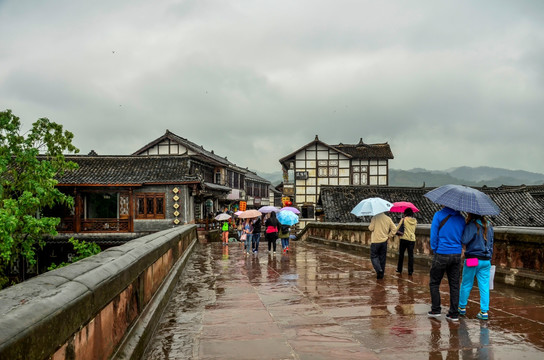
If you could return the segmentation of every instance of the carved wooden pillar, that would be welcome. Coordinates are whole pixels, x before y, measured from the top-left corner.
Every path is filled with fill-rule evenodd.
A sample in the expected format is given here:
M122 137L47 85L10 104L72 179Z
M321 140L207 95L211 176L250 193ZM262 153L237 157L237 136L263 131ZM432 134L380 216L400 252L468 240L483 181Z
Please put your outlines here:
M74 189L74 205L75 209L74 214L75 219L74 224L74 229L75 233L79 233L81 230L81 196L76 187Z
M134 209L133 203L134 203L133 193L133 189L131 186L129 189L129 227L128 231L130 232L134 232L134 213L133 209Z

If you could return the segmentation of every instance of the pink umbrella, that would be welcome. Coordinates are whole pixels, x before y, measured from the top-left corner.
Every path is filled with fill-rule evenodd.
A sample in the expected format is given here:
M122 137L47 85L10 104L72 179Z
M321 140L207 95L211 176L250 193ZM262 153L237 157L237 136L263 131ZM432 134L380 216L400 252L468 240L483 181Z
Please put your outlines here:
M233 214L237 216L238 216L242 214L243 212L244 211L239 211L241 210L237 211Z
M261 216L262 214L260 211L252 209L245 211L237 217L242 218L255 218Z
M291 207L284 207L279 211L283 211L285 210L290 211L296 214L300 214L300 212L297 208Z
M403 213L407 208L411 208L414 212L418 212L419 210L415 205L410 202L395 202L393 203L393 207L391 207L389 211L392 212L394 212Z

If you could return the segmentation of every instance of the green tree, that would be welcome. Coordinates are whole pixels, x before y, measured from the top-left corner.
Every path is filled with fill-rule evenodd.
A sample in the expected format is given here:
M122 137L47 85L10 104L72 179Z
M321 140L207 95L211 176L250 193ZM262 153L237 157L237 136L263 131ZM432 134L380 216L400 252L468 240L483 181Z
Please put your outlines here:
M56 175L61 176L65 171L77 168L77 164L66 160L63 153L76 153L80 151L72 144L73 134L68 131L64 131L62 126L43 118L37 120L28 132L21 134L21 124L19 118L13 115L10 109L0 113L0 288L5 287L8 280L8 271L17 260L26 261L33 266L36 262L36 251L44 245L44 235L57 235L56 228L61 219L50 217L41 217L41 210L59 204L73 207L73 198L64 194L56 188ZM20 275L17 281L23 280Z
M58 265L53 263L46 269L50 271L54 269L60 268L83 259L97 254L101 252L101 248L96 243L92 242L80 241L72 237L68 241L73 245L75 252L76 250L77 255L67 262L63 262Z

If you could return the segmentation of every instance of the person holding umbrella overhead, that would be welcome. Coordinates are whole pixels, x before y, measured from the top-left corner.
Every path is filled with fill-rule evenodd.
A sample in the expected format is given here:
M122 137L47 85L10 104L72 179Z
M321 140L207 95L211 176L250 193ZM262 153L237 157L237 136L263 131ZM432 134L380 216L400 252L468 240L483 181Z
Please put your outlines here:
M215 217L215 220L219 221L223 221L222 228L221 226L222 232L222 239L223 245L228 245L229 227L229 219L232 217L226 213L221 213Z
M432 190L423 196L445 207L436 213L431 224L431 248L435 254L433 258L430 274L430 284L432 307L428 315L434 317L440 317L440 295L439 288L441 280L446 271L450 289L450 310L446 316L447 320L458 321L459 311L459 283L462 245L461 244L462 238L465 228L465 220L458 211L481 215L498 215L501 211L488 195L476 189L460 185L448 184Z
M404 257L404 254L407 249L408 252L408 275L412 275L414 268L414 248L416 240L415 232L417 224L417 220L413 217L414 211L409 206L403 211L403 216L397 228L397 234L400 237L398 263L396 273L402 273Z
M387 240L395 235L397 227L389 216L384 213L380 213L372 217L369 227L369 231L371 231L371 261L377 275L377 279L383 279L385 270L387 250Z
M461 254L462 252L461 239L465 224L465 220L459 211L444 206L441 210L435 213L431 224L430 241L430 246L433 252L433 258L430 271L430 275L431 311L427 312L429 317L441 317L441 301L439 288L445 273L447 275L450 294L450 307L446 316L447 320L458 321L459 314L458 309Z
M385 212L389 211L393 205L389 202L380 198L370 198L362 200L351 212L351 213L357 216L372 216L371 221L368 228L371 233L371 239L370 258L377 275L377 279L383 279L385 270L387 249L387 240L395 235L396 231L396 226L389 216L385 215Z
M273 253L276 254L276 242L278 235L278 231L280 224L276 217L276 213L271 211L270 216L265 223L265 238L268 244L268 249L269 253L273 248Z

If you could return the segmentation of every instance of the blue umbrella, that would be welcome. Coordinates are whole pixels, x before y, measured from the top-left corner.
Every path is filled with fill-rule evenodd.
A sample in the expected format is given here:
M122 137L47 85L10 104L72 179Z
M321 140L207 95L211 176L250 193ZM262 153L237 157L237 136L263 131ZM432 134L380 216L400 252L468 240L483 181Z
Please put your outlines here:
M365 199L360 202L352 209L351 213L357 216L374 216L381 213L389 211L393 205L392 203L381 198L375 197L373 198L369 198Z
M298 215L288 210L283 210L285 211L280 211L276 216L278 221L283 225L287 225L291 226L299 222L299 220Z
M436 203L450 208L459 211L481 215L497 215L501 212L499 208L487 194L472 188L460 185L449 184L437 188L428 192L424 196Z

